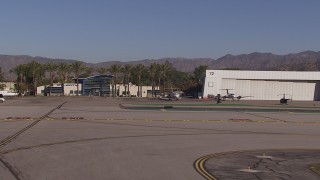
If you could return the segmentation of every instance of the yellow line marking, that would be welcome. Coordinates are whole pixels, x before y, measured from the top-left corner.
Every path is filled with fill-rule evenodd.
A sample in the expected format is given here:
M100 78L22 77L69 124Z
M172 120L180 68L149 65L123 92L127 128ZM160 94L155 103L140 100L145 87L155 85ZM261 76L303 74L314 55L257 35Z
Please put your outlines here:
M245 150L233 151L216 153L214 154L210 154L199 158L194 162L194 166L197 172L204 177L209 180L217 180L217 178L216 178L207 171L204 167L205 162L208 160L208 159L217 157L227 155L241 153L249 152L268 151L282 151L289 150L294 151L299 150L318 151L320 150L318 149L292 149L288 148L290 149L261 149Z
M181 119L152 119L148 118L144 119L127 118L121 119L110 118L96 119L92 119L85 118L80 120L93 120L91 121L98 120L104 120L111 121L115 120L116 121L120 120L129 121L138 121L157 122L190 122L215 123L268 123L295 124L320 124L320 121L290 121L270 120L256 120L252 119L244 120L234 120L230 119L220 120L196 119L197 120ZM67 118L69 119L58 118L54 118L50 117L43 120L53 120L51 121L58 120L78 121L80 119L73 119ZM12 119L0 119L0 122L9 122L15 120L13 121L18 121L35 120L33 119L18 119L20 120Z
M197 171L197 172L205 178L209 180L218 180L208 172L207 171L204 166L204 164L207 160L211 158L211 156L207 156L209 155L205 156L204 156L198 159L198 161L197 159L195 163L195 167Z

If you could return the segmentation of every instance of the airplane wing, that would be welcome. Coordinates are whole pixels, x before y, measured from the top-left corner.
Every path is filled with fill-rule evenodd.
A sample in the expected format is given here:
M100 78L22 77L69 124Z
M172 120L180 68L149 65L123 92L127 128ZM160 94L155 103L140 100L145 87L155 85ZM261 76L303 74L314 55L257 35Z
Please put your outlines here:
M239 100L243 98L250 97L254 97L252 96L237 96L236 98Z
M19 93L15 93L4 91L0 91L0 98L3 97L8 97L17 96L18 94Z

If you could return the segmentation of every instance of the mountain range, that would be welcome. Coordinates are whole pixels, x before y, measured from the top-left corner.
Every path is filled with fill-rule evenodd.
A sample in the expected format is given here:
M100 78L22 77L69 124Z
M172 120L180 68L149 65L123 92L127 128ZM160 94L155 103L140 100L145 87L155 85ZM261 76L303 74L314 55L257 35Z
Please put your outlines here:
M277 55L270 53L262 53L256 52L248 54L233 55L229 54L217 59L207 58L195 58L191 59L185 58L165 58L154 60L147 59L136 61L123 62L119 61L112 61L97 63L89 63L83 62L88 66L94 67L95 68L100 67L104 67L108 68L113 64L117 64L122 65L129 64L134 65L141 64L148 66L152 63L156 63L161 64L168 61L179 71L188 72L193 72L194 68L203 65L207 65L209 69L230 69L253 70L267 70L312 71L316 71L320 70L320 51L317 52L313 51L304 51L304 52L288 54L286 55ZM44 57L35 57L24 55L0 55L0 65L4 73L4 77L8 80L10 76L9 71L16 66L20 64L25 64L30 62L34 60L40 63L56 62L54 63L64 62L71 63L77 60L61 59L52 59Z

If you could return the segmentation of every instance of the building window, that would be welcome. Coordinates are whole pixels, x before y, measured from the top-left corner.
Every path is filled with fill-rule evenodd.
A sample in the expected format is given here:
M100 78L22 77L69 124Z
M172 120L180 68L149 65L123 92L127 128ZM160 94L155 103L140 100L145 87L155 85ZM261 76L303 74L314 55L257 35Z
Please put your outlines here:
M83 81L83 85L82 88L84 95L88 95L103 96L111 96L112 94L112 90L110 89L111 79L112 81L112 76L105 76L101 75L99 76L95 76L87 78Z

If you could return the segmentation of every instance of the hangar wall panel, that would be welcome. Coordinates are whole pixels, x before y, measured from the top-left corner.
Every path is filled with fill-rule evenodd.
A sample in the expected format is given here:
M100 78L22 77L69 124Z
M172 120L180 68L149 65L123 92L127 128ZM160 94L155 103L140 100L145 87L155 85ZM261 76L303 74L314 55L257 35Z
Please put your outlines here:
M309 100L313 100L314 98L314 93L307 93L310 92L314 92L315 90L315 83L300 83L296 82L294 83L293 84L292 99L295 100L293 99Z
M252 99L251 86L251 81L247 80L236 80L235 88L234 93L239 96L247 96L244 98L248 99Z
M281 82L281 80L278 84L278 88L276 92L277 96L278 94L278 99L279 99L284 96L283 95L284 93L286 98L292 95L292 92L293 88L292 90L293 86L292 88L293 83L291 82Z
M257 81L253 80L252 79L250 88L251 90L251 96L255 97L253 98L258 100L265 99L264 95L265 93L265 81Z
M205 87L203 91L203 94L210 95L214 95L216 94L215 91L216 86L217 82L215 81L213 77L207 77L209 78L205 78L204 87Z
M279 99L277 91L278 87L278 83L280 82L277 81L265 81L265 87L266 85L265 93L263 98L266 99L271 99L269 100L273 99L271 100L275 99Z
M279 100L285 93L287 98L291 98L292 95L293 100L320 100L320 72L305 72L283 71L241 71L219 70L207 70L206 73L205 86L204 84L203 95L205 99L208 94L218 95L216 94L226 95L226 90L221 89L233 89L228 92L233 93L237 95L246 96L252 96L244 99L271 100ZM209 81L211 86L209 88Z
M222 79L222 84L221 88L222 86L221 90L224 89L232 89L232 91L235 87L235 81L237 80L233 79ZM225 92L225 91L226 90L222 91Z

